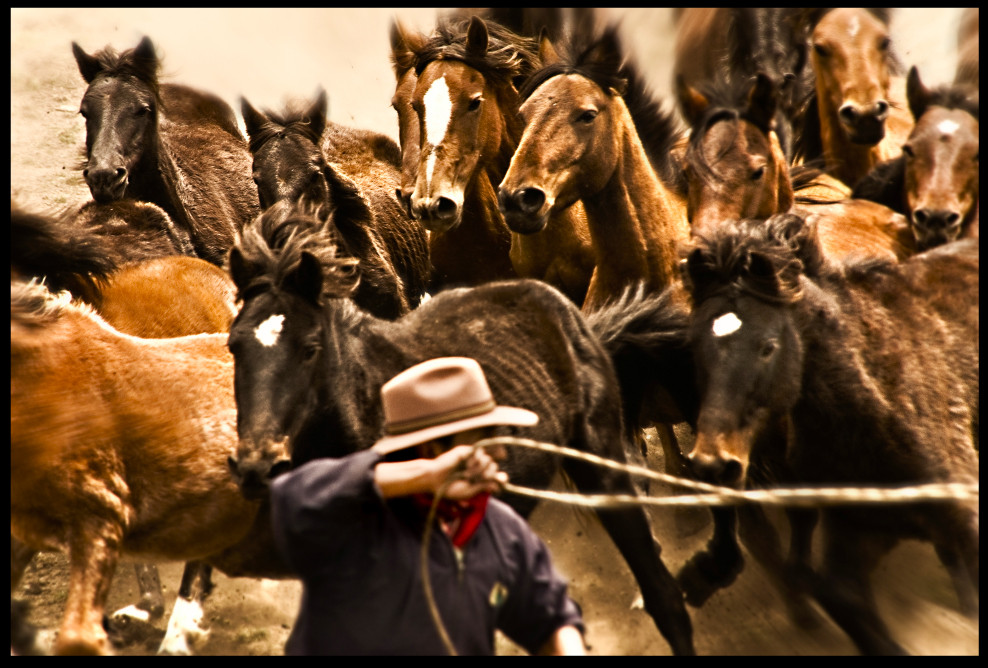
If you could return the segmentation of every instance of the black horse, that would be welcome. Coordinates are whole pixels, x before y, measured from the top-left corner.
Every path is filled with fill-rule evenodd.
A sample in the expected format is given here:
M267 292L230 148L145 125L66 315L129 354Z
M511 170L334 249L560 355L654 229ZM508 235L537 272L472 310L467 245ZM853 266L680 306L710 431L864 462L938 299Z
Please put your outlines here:
M431 270L427 236L423 228L405 212L396 194L401 175L401 151L390 137L371 131L351 128L326 121L327 101L325 92L320 90L315 100L304 109L287 109L283 113L259 112L243 98L242 111L250 140L254 177L261 206L266 209L279 201L300 202L303 198L309 203L335 207L334 221L339 234L338 243L344 252L360 260L361 283L354 298L361 306L379 317L394 318L417 306L424 296Z
M245 494L263 494L268 477L318 457L340 456L368 447L383 433L379 387L399 372L419 362L442 356L470 356L480 361L496 399L531 409L541 417L537 426L519 435L569 446L618 461L627 461L630 442L623 422L621 392L611 359L574 304L552 287L535 280L496 282L478 287L445 290L397 321L382 321L358 309L350 298L358 279L352 259L337 258L321 227L300 211L279 207L268 210L243 232L243 239L231 250L230 265L243 305L231 329L229 344L234 357L240 445L230 467ZM643 508L599 511L598 515L637 579L649 613L676 654L693 654L692 631L681 592L663 563ZM504 467L516 484L545 488L561 467L582 492L637 493L628 474L601 471L585 463L527 450L510 452ZM537 504L531 498L513 497L507 500L526 517Z
M85 178L95 200L102 203L127 198L151 202L162 208L178 226L188 232L197 255L216 264L222 264L238 230L258 213L256 190L250 177L250 154L231 107L216 96L183 86L158 83L159 61L152 42L145 36L135 48L118 53L109 47L89 56L76 42L71 45L80 71L88 86L79 109L87 125Z
M700 477L722 484L740 484L765 475L764 461L772 462L777 483L866 486L978 481L979 335L978 313L979 253L977 240L956 241L897 263L873 260L832 264L823 256L813 226L793 214L781 214L764 221L728 222L698 239L686 262L695 306L690 334L701 400L696 442L690 458ZM977 615L979 596L979 534L977 509L956 501L879 507L825 507L818 512L825 528L822 573L814 575L807 562L816 515L810 511L794 527L794 565L803 575L792 582L803 585L865 653L903 653L876 611L869 575L879 560L903 537L931 541L953 580L963 613Z
M959 238L979 236L979 92L966 85L943 85L929 90L923 83L915 66L910 69L907 81L907 96L910 110L916 123L900 156L878 164L854 186L853 196L878 202L907 216L918 247L924 250Z

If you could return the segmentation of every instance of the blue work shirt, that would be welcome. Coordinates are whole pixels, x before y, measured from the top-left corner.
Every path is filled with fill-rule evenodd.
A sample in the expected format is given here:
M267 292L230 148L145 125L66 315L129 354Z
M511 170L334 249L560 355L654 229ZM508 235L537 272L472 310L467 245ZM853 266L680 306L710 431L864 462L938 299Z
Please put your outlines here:
M429 613L421 577L420 551L425 519L407 498L384 500L373 480L373 470L381 456L369 449L341 459L318 459L276 479L272 487L272 518L276 542L288 565L300 575L304 586L299 614L286 646L286 654L311 655L340 654L445 655L447 651ZM493 655L496 628L530 653L536 653L557 629L570 624L584 631L579 607L567 596L567 586L551 565L548 549L516 511L492 497L481 525L458 556L450 540L438 527L432 533L429 551L431 589L444 625L457 652L462 655Z

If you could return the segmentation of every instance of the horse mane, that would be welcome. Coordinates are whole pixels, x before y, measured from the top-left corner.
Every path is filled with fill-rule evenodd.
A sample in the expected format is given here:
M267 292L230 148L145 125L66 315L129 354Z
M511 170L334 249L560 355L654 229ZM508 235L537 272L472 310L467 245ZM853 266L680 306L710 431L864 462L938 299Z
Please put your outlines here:
M688 163L697 167L697 175L706 182L713 180L715 176L701 149L702 142L711 126L722 120L745 121L750 122L767 134L769 130L762 119L756 118L748 113L748 99L751 88L751 82L743 78L733 78L722 76L715 79L697 83L697 89L710 102L696 121L689 137L685 156Z
M65 290L79 297L98 295L107 278L118 268L109 240L92 230L72 223L77 213L71 210L54 216L28 212L12 202L10 215L11 271L26 277L45 277L48 287L57 292Z
M454 60L462 62L481 73L484 77L503 85L513 85L516 78L528 76L538 66L538 47L536 39L519 35L495 21L485 21L489 37L487 50L481 59L466 49L468 27L472 19L457 16L440 18L433 34L416 54L415 72L419 76L428 64L436 60Z
M339 237L333 219L334 210L322 205L315 208L305 203L295 204L279 202L266 210L244 228L234 247L239 251L253 274L245 286L238 283L238 299L243 299L250 293L260 289L266 290L285 285L286 281L298 269L304 254L310 254L320 262L323 278L320 299L350 296L356 288L359 278L356 272L357 260L337 255Z
M673 111L668 109L653 94L639 68L632 58L621 56L627 52L622 45L616 25L609 25L597 38L588 30L572 30L557 44L560 60L534 71L526 80L520 90L519 99L524 102L545 82L558 75L574 74L587 78L605 91L613 89L623 98L649 160L663 182L681 192L685 192L685 182L682 171L671 156L673 149L685 132Z
M290 104L281 112L276 112L266 108L263 113L268 120L249 137L249 150L252 154L274 137L285 134L298 134L313 142L316 146L320 145L321 137L312 126L312 121L308 115L308 108L304 105L294 105Z
M149 87L153 92L155 98L160 101L160 91L158 79L158 73L161 63L160 59L156 55L152 58L143 57L137 54L137 47L119 52L109 45L91 55L100 65L99 77L108 78L124 78L129 77L137 79Z
M948 109L963 111L971 115L980 122L979 111L979 98L978 89L962 84L946 83L929 89L924 111L932 106L939 106Z
M34 330L45 326L57 320L69 309L75 309L95 313L88 305L72 301L72 295L67 291L52 292L43 279L33 278L28 281L11 281L11 323L27 330Z
M763 301L775 304L793 304L801 299L803 292L799 279L802 274L815 278L821 276L828 266L818 240L815 225L809 224L798 214L786 213L775 215L765 221L753 219L729 221L696 234L685 250L694 303L699 304L713 296L725 293L730 295L747 294Z

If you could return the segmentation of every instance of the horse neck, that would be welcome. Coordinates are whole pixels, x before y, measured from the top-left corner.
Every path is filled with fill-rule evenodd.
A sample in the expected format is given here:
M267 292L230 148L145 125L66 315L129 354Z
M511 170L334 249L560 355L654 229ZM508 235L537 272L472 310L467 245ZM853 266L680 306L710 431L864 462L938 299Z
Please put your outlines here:
M582 202L578 201L571 206L551 214L543 230L534 234L521 234L512 232L510 254L513 267L521 277L540 279L555 286L579 305L583 303L595 264L595 258L588 228L586 212Z
M460 224L445 232L430 234L430 248L434 266L441 272L447 273L444 283L476 283L516 277L509 255L511 242L511 235L498 206L497 195L488 172L481 167L470 182L464 196L463 210Z
M132 199L151 202L161 207L172 219L175 224L185 229L194 240L193 221L178 195L179 171L162 137L159 120L155 125L154 135L132 173L126 196Z
M688 240L689 234L685 203L660 180L648 159L623 100L616 98L615 105L618 109L616 135L620 144L617 166L601 191L583 199L590 233L596 251L597 265L595 279L597 289L613 296L631 282L643 280L653 288L661 289L671 284L678 276L678 243Z

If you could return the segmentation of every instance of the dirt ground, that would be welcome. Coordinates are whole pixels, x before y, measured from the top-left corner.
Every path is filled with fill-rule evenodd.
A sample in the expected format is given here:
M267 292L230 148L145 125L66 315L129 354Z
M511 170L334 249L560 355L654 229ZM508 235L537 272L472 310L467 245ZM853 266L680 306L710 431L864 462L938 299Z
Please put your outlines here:
M69 48L74 39L89 53L109 43L120 49L134 46L145 33L154 39L165 59L164 78L212 90L239 108L238 97L244 94L255 106L279 108L288 96L310 97L320 84L329 92L331 120L397 135L394 113L390 107L393 79L388 58L388 24L394 14L424 30L436 19L434 9L212 10L11 9L11 198L32 210L50 211L83 204L89 197L78 167L85 127L77 112L84 87ZM545 503L530 520L549 545L559 569L570 581L572 595L583 607L592 655L668 655L670 650L644 611L631 607L638 591L628 568L597 522L567 507ZM716 655L854 655L850 641L828 620L810 632L798 628L787 617L764 572L753 561L732 587L715 595L701 610L691 609L697 652ZM950 582L928 545L904 543L883 562L874 577L880 609L897 639L912 653L924 655L978 655L980 622L961 617ZM296 613L300 592L299 583L217 577L217 586L206 605L205 622L211 633L196 648L203 655L280 655ZM952 76L956 55L954 47L959 9L902 10L892 28L903 61L918 64L926 84L946 83ZM599 10L602 16L624 18L623 29L632 40L658 94L668 95L672 37L669 9ZM44 629L57 629L68 591L65 557L51 554L38 556L14 594L31 602L31 620ZM709 535L702 513L678 524L670 510L651 511L666 563L675 572ZM137 602L137 589L132 567L124 563L118 570L107 610ZM153 633L117 650L121 655L153 654L165 627L162 620ZM169 610L180 580L182 564L159 565ZM519 651L506 641L499 643L499 653L513 654ZM650 463L660 467L657 451L651 452Z

